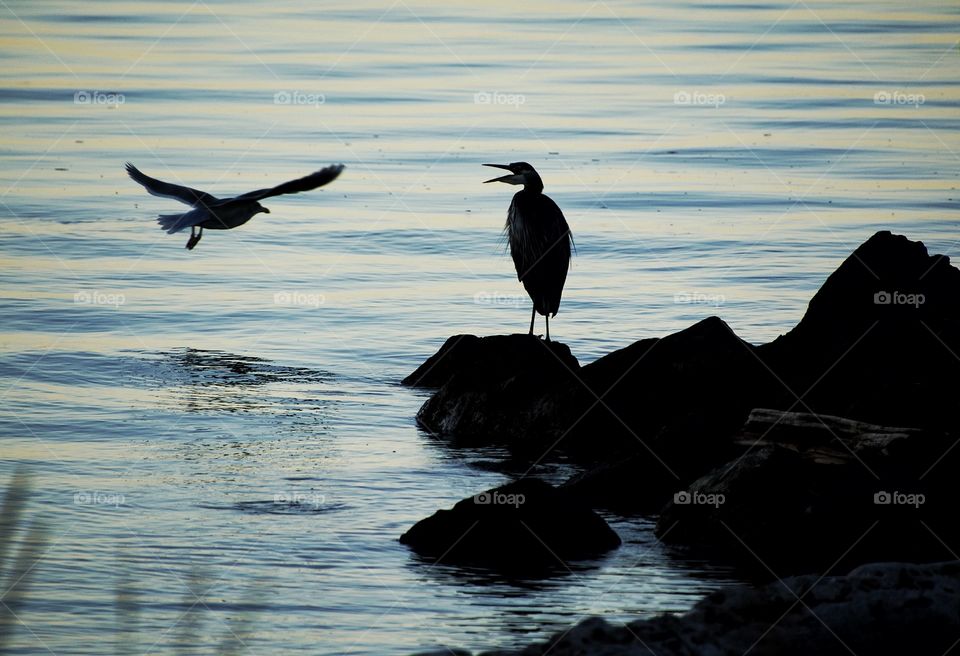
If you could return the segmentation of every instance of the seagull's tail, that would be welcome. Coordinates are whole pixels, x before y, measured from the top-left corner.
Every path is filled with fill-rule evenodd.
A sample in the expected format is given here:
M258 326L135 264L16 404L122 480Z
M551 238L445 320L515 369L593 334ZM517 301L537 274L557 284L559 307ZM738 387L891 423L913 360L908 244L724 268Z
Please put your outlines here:
M169 234L172 234L197 225L206 221L209 217L209 213L202 208L198 208L182 214L177 214L159 215L157 220L161 228Z

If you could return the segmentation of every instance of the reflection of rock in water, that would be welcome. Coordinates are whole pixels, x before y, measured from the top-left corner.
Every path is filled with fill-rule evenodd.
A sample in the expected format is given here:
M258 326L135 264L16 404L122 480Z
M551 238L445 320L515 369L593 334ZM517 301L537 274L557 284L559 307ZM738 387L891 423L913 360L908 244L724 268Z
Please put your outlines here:
M189 348L161 353L156 375L161 387L174 388L174 401L180 411L210 413L224 412L265 414L275 416L288 416L296 422L313 424L320 423L336 401L328 397L339 395L333 390L324 390L322 399L315 397L319 387L336 380L333 374L308 368L277 365L263 358L243 356L221 351L201 350Z

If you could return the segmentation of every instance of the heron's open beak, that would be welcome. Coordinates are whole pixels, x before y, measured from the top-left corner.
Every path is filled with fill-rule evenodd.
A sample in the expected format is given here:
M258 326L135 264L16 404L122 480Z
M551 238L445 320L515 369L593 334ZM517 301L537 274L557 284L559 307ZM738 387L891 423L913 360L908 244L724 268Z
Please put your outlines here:
M510 173L512 174L484 181L484 183L495 182L502 182L515 185L524 183L523 175ZM508 165L490 164L483 164L486 166L503 169L503 170L512 171Z

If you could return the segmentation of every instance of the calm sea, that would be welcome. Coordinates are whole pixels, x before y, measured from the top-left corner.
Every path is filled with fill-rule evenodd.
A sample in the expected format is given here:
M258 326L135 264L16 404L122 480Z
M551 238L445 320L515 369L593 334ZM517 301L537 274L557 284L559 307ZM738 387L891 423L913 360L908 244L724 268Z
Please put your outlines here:
M506 479L497 450L458 450L417 429L413 416L427 394L397 384L451 334L524 332L530 309L500 235L512 188L489 184L482 163L531 162L572 225L578 249L552 333L585 363L640 338L664 335L718 313L746 340L762 343L791 328L826 275L876 229L893 229L948 255L957 254L960 153L960 5L954 2L509 2L388 3L6 1L0 11L0 313L0 485L22 467L33 475L25 518L48 525L48 542L14 621L9 653L203 653L245 644L249 653L400 654L442 643L479 649L523 644L593 613L621 619L687 609L705 592L731 582L730 573L672 552L653 540L651 518L607 516L626 543L619 551L547 580L515 581L414 558L396 538L417 520ZM208 232L193 253L155 227L155 215L179 210L177 202L149 196L123 173L125 160L154 176L225 196L273 185L337 161L348 168L325 190L268 200L272 213L230 232ZM536 472L561 481L573 467L552 461ZM4 538L17 545L24 526Z

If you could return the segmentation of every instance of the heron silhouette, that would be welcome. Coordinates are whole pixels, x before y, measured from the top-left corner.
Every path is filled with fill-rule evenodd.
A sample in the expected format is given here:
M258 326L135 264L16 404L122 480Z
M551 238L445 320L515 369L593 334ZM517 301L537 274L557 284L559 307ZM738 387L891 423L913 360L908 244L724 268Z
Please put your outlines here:
M525 187L514 195L508 210L505 228L512 258L519 278L533 303L529 334L533 334L536 313L545 316L546 340L550 342L549 331L549 318L557 314L571 258L572 234L561 210L551 198L543 194L543 183L535 169L525 161L506 165L488 164L483 165L510 171L510 174L484 182L501 182Z

